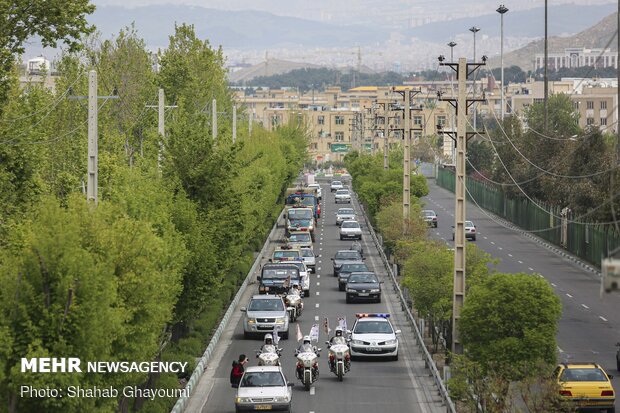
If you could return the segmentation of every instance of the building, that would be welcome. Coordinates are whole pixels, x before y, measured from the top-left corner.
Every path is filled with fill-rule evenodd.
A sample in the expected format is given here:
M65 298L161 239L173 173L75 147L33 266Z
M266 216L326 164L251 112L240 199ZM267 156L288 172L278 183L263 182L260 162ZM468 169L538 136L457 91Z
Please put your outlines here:
M587 66L591 66L597 68L603 68L610 67L617 68L618 53L607 49L566 48L563 52L556 52L548 53L548 69L553 70L557 70L561 68L574 68ZM544 69L544 54L535 54L535 70Z

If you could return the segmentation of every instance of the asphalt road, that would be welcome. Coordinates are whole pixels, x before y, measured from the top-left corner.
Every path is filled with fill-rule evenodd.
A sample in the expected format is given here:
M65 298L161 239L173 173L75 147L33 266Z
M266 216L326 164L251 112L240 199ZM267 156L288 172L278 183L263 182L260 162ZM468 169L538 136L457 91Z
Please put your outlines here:
M557 337L559 357L559 361L580 361L597 362L610 374L616 376L612 379L616 391L620 391L620 373L616 369L615 355L616 351L615 343L620 342L620 294L614 293L600 295L600 278L569 260L554 253L527 237L500 224L494 217L471 202L467 202L467 219L473 221L477 228L477 236L476 245L501 261L497 268L500 272L512 273L521 272L538 274L546 279L555 290L562 303L563 312ZM423 200L426 204L425 208L435 210L438 215L439 228L430 230L433 237L446 241L448 245L453 246L452 235L452 225L454 225L454 194L436 185L433 180L429 180L430 194Z
M291 324L289 340L280 340L280 346L284 348L281 360L287 378L295 383L293 390L293 412L308 413L339 412L343 413L386 412L406 412L425 413L446 412L436 388L424 363L421 353L413 342L413 333L400 308L391 305L396 301L377 251L372 242L367 228L363 228L363 244L367 263L385 282L382 303L365 303L345 304L345 292L339 292L336 278L332 276L332 264L330 259L340 249L348 249L352 241L340 241L335 219L336 205L327 185L323 185L322 217L319 221L314 251L321 256L317 260L317 274L311 274L311 296L304 299L304 312L298 321L303 334L308 334L313 323L318 323L321 327L319 346L323 349L319 364L320 376L309 392L304 390L294 373L296 360L293 354L297 346L295 324ZM362 312L389 312L395 328L403 330L400 338L399 361L353 360L351 369L342 383L328 370L327 351L324 344L327 338L322 329L323 318L328 316L332 330L337 324L337 317L346 316L349 328L353 326L355 314ZM250 357L250 365L255 365L254 351L262 344L261 340L244 340L241 319L242 313L237 309L235 318L231 319L228 330L224 332L210 364L203 375L194 393L186 411L191 412L234 412L235 389L229 385L229 374L232 363L242 352ZM257 293L257 284L253 283L248 289L239 306L246 306L252 294ZM354 202L356 212L360 212L359 206Z

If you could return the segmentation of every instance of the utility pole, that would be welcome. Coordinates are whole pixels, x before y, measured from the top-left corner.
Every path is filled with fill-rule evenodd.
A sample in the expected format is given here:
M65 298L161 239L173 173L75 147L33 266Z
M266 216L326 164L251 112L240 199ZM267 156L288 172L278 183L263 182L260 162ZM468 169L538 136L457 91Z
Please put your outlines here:
M217 123L217 105L215 97L212 101L212 135L214 144L218 143L217 142L217 136L218 132Z
M383 152L384 158L384 170L389 170L389 102L384 103L384 133L383 131L384 139L384 148Z
M497 12L500 13L501 25L501 43L500 47L501 75L501 115L500 119L503 121L504 120L505 108L504 85L504 62L503 58L504 42L504 14L510 10L503 5L498 6Z
M616 147L617 153L617 161L620 162L620 63L618 60L620 57L620 1L618 2L617 17L617 31L618 29L617 38L617 54L616 58L617 80L617 103L616 101L617 113L616 125L617 139Z
M468 64L466 58L460 58L458 63L444 63L444 56L439 56L440 65L449 67L456 71L458 84L458 98L442 98L439 92L438 99L448 101L455 108L457 115L457 130L455 138L453 130L448 133L456 142L456 171L455 194L455 224L454 228L455 240L454 269L453 298L452 333L452 351L456 354L463 354L463 348L459 338L458 329L458 324L465 296L466 265L465 236L466 204L466 158L467 140L469 136L477 135L478 131L467 132L467 110L472 102L482 101L486 99L467 99L467 79L473 72L486 63L486 55L482 59L483 63L474 63Z
M473 34L473 61L475 64L476 60L476 33L481 29L475 26L473 26L469 29ZM473 106L473 129L476 130L477 128L477 115L476 104L474 101ZM474 76L473 86L473 90L474 96L476 93L476 79Z
M158 112L158 131L160 138L159 144L158 159L158 170L162 171L161 170L161 166L163 158L163 150L165 146L165 110L171 108L177 108L177 105L165 105L165 94L163 88L159 88L158 93L158 105L146 105L147 108L157 108Z
M410 98L411 96L410 89L406 88L404 92L404 142L403 165L403 234L409 234L410 206L410 149L411 141L410 118L410 104L411 106Z
M544 11L544 132L547 133L548 125L548 0L545 0Z
M233 104L233 112L232 131L232 143L234 144L236 143L237 127L237 108L236 104Z

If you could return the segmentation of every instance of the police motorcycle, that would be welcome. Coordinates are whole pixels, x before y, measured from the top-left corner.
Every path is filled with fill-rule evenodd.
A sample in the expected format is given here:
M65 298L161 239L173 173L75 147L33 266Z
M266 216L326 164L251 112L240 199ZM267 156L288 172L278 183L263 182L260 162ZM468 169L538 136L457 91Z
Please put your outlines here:
M302 293L301 288L296 282L286 293L282 295L282 297L286 306L289 317L289 321L292 322L296 321L298 317L300 317L303 311Z
M320 353L321 349L312 346L310 336L305 336L303 339L303 344L294 352L297 359L296 374L297 377L304 386L306 390L309 390L311 385L318 379L319 375L318 363L317 358L320 357Z
M282 349L277 347L273 342L273 338L272 334L266 334L264 339L264 343L260 350L256 350L256 356L258 359L258 366L279 366L280 362L279 361Z
M349 347L345 338L343 335L343 329L340 327L336 327L335 331L335 335L330 341L326 341L329 352L329 363L330 371L336 375L339 381L343 381L344 374L349 372L351 363L350 356Z

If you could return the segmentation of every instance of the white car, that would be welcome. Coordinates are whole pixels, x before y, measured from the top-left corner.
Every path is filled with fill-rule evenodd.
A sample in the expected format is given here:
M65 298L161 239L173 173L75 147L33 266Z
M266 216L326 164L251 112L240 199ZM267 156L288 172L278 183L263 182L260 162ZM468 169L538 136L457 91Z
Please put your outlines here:
M316 257L314 253L312 248L301 248L300 250L303 261L311 272L316 273Z
M277 410L291 412L292 392L293 383L288 383L284 374L280 366L251 366L246 368L237 390L237 394L235 400L235 408L236 412L261 410Z
M354 220L356 219L355 212L353 208L339 208L337 212L336 213L336 225L340 225L343 221L348 220Z
M394 329L389 320L389 314L383 314L363 313L361 314L356 314L357 319L350 334L350 348L352 357L388 357L394 360L398 360L398 335L402 331Z
M320 186L320 184L316 183L312 184L310 184L309 183L308 188L316 188L318 198L321 199L322 199L322 190Z
M277 324L280 334L283 338L288 339L289 333L289 317L284 302L280 296L272 295L254 295L251 299L247 308L242 306L241 311L246 314L243 320L244 332L244 337L248 338L252 336L262 337L267 333L272 333Z
M312 248L312 238L310 232L300 231L292 231L286 239L287 244L291 247L296 248Z
M343 221L340 227L340 240L349 239L357 239L362 240L362 231L359 222L352 220L347 220Z
M335 198L335 203L351 203L351 197L350 193L348 189L340 189L336 191Z
M465 238L467 239L471 239L472 241L476 241L476 227L472 221L465 221L464 227L465 229ZM452 238L453 242L455 239L455 233L454 228L453 226Z
M340 181L332 181L331 184L330 188L331 192L333 192L344 188L344 186L342 182Z

